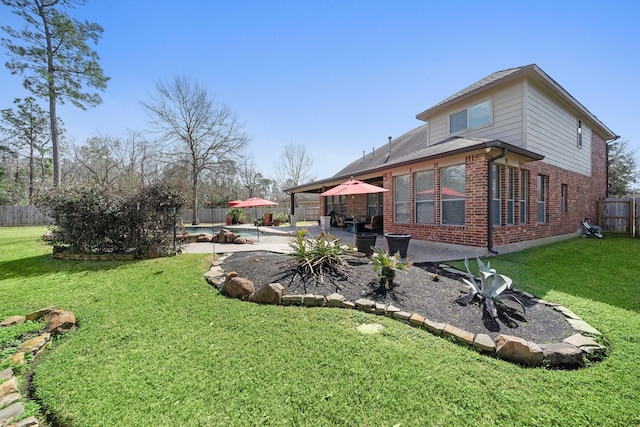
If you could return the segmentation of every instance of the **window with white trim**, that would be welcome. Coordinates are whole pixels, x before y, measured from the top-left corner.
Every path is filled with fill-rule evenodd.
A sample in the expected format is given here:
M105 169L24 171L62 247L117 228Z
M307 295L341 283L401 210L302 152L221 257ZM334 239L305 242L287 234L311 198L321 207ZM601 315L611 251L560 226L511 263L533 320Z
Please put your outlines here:
M515 180L516 172L514 168L509 167L507 170L508 173L507 178L507 192L506 196L507 212L507 224L512 226L515 222Z
M520 170L520 186L519 190L520 206L520 224L527 224L528 195L528 179L529 175L527 170Z
M434 224L435 220L434 208L435 206L435 199L434 195L435 191L434 174L433 170L417 172L414 175L415 197L415 222L422 224Z
M495 164L493 165L492 182L491 180L492 189L492 225L497 226L501 225L501 169L499 165Z
M547 191L548 177L543 175L538 175L537 178L537 220L538 223L547 223Z
M487 125L491 123L491 100L487 100L474 105L464 110L455 113L450 116L450 133L453 134L464 130L471 129Z
M410 219L410 195L409 174L394 176L393 198L394 196L394 221L400 223L408 223Z
M580 120L578 120L577 129L577 146L578 148L582 148L582 121Z
M561 196L560 200L561 204L560 209L562 213L564 213L568 212L568 204L567 206L568 200L568 185L566 184L561 184Z
M440 169L440 186L441 224L446 225L465 225L466 180L465 173L465 165L457 165Z

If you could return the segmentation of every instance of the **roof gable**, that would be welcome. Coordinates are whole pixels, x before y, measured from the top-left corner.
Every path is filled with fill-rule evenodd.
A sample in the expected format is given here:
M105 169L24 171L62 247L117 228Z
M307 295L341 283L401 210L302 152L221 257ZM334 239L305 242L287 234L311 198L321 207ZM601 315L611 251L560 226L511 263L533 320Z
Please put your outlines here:
M589 120L602 136L607 140L613 139L617 137L611 130L553 79L543 71L535 64L512 68L495 72L472 84L428 109L416 115L417 119L427 121L442 110L458 103L462 103L471 97L485 92L498 86L520 79L530 78L535 81L543 85L556 95L570 107Z

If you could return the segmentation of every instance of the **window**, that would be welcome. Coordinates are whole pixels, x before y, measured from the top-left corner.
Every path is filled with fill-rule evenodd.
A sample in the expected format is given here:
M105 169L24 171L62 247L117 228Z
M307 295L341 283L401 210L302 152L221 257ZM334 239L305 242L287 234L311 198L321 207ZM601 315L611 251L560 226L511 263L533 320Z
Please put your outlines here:
M537 180L537 189L538 193L537 202L537 223L547 223L547 188L546 190L548 178L543 175L538 175Z
M434 195L435 191L434 182L434 170L428 171L418 172L414 174L415 190L415 203L416 223L425 224L432 224L435 222L434 211Z
M516 172L514 168L508 168L507 171L508 172L507 179L507 192L506 196L507 202L507 224L512 226L515 222L515 178Z
M577 146L578 148L582 148L582 124L581 120L578 120L577 131Z
M501 225L501 170L499 165L493 165L493 172L491 177L492 193L492 225L497 226Z
M491 114L491 104L489 100L472 106L464 110L451 115L450 118L450 133L453 134L468 129L472 129L490 124Z
M561 204L560 208L562 213L564 213L568 212L568 205L567 207L568 199L568 188L567 184L561 184Z
M407 174L394 177L394 186L393 190L394 202L394 221L401 223L408 223L410 218L410 198L409 175Z
M465 165L457 165L440 169L441 222L442 224L451 225L465 225L465 184Z
M376 215L382 215L382 207L383 205L382 200L383 196L382 193L376 193L372 194L367 194L367 203L368 207L367 214L370 218Z
M520 172L520 223L525 225L527 222L527 210L528 206L527 202L528 198L527 193L528 195L528 171L522 169Z

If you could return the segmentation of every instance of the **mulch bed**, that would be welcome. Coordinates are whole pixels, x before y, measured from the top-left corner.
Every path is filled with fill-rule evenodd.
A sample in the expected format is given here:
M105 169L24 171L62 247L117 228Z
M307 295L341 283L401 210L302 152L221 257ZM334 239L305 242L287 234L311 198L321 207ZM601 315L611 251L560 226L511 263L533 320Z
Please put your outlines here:
M486 318L482 305L477 301L463 307L455 300L468 292L468 287L459 280L459 276L443 271L438 264L424 263L416 264L404 272L396 272L395 287L387 292L366 258L351 259L343 274L325 275L323 281L309 280L295 274L297 264L290 256L263 251L234 253L223 262L223 269L227 272L234 271L253 282L256 290L269 283L280 283L285 289L285 294L317 294L326 296L336 292L353 302L362 297L385 304L391 304L407 312L419 314L435 322L447 323L475 334L484 333L495 339L499 334L513 335L540 344L559 342L575 333L563 315L547 305L536 303L521 295L517 296L527 306L524 315L509 306L499 310L499 317L495 320ZM434 282L432 273L438 274L438 280Z

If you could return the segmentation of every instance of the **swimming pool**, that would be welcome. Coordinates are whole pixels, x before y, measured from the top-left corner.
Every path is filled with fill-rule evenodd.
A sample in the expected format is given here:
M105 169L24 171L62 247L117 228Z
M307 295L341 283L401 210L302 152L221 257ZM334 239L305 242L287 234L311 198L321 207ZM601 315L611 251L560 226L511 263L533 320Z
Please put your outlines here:
M257 229L241 228L233 228L217 226L212 227L190 226L184 226L185 230L192 234L202 233L217 234L220 230L225 229L239 236L244 237L256 238L257 234Z

